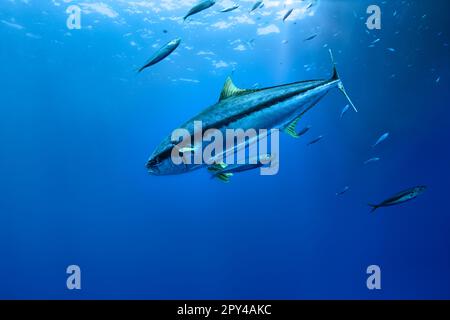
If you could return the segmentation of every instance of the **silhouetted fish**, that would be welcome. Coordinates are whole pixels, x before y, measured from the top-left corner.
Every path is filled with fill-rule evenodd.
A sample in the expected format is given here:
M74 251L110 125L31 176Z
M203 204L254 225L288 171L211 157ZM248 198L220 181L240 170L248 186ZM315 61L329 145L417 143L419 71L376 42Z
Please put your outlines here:
M311 145L315 144L322 140L324 137L325 136L320 136L318 137L310 142L309 141L308 146Z
M317 38L317 34L315 34L305 39L304 41L309 41L315 38L316 36Z
M252 12L257 9L263 5L263 1L257 1L253 6L251 10L249 11Z
M370 204L368 205L372 207L373 208L371 212L373 212L380 208L385 207L387 207L397 205L410 201L416 198L424 192L428 188L425 186L419 186L401 192L388 199L377 205Z
M283 22L291 15L294 9L290 9L285 15L283 18Z
M340 196L345 194L346 193L350 190L350 187L346 186L342 191L336 193L336 196Z
M216 2L215 0L206 0L199 3L190 9L188 13L183 17L183 20L185 20L189 17L196 14L213 6Z
M158 50L148 62L142 67L137 72L141 72L145 69L161 61L170 55L179 45L181 43L181 39L178 38L171 41Z

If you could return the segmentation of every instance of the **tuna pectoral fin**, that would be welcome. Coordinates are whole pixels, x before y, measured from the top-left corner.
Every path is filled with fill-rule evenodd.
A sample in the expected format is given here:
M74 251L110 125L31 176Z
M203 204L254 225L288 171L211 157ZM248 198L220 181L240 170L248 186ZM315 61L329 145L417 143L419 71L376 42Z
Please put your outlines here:
M284 132L291 136L291 137L296 138L300 138L300 136L296 131L296 127L301 118L302 117L298 117L289 124L284 130Z
M368 205L371 207L372 207L371 213L375 212L376 210L380 208L380 206L371 204Z
M333 65L333 74L331 80L335 80L335 81L339 80L338 87L338 88L344 95L348 101L350 105L351 105L355 112L358 112L357 108L355 106L347 93L338 73L337 69L331 49L329 51Z

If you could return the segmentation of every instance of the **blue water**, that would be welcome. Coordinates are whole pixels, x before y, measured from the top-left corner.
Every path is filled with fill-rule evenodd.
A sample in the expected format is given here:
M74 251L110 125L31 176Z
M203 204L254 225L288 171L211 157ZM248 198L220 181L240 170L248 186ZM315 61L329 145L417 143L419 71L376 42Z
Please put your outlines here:
M450 298L450 207L448 199L450 171L449 40L448 1L322 1L311 8L310 14L295 14L282 24L284 6L266 6L249 15L253 1L239 1L241 8L225 15L217 12L230 2L222 1L184 24L179 20L189 9L194 1L147 1L148 7L132 6L131 1L71 1L82 8L82 30L68 30L66 24L68 3L62 1L13 0L0 2L0 109L0 298L65 299L97 298L154 299L233 299ZM264 178L255 171L237 175L229 185L215 181L203 170L184 175L164 177L148 176L144 166L152 151L167 134L206 107L216 102L226 77L234 71L235 84L248 89L256 84L263 87L303 80L329 77L332 69L327 49L332 47L344 85L361 112L350 111L340 120L340 112L347 102L336 89L304 117L298 126L312 125L311 131L299 141L284 135L281 139L280 174ZM426 184L429 190L415 201L370 214L369 202L379 202L403 189ZM138 75L136 71L160 45L180 36L183 42L170 58ZM382 8L382 29L370 31L365 26L367 6L376 3ZM82 271L82 290L66 290L67 265L79 265ZM382 290L368 291L366 268L374 263L382 269ZM372 146L385 131L391 136L373 150ZM307 148L307 142L322 134L323 141ZM294 1L286 7L304 8L302 1ZM367 158L380 157L380 162L363 165ZM335 197L346 185L351 188L345 195ZM315 33L316 39L303 41Z

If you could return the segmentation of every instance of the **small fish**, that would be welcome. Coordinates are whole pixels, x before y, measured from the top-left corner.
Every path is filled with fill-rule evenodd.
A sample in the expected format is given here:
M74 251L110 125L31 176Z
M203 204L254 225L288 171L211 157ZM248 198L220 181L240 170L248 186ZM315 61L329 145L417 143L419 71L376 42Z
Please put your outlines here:
M379 157L374 157L370 159L369 159L363 163L366 165L370 163L377 162L381 160Z
M161 61L167 57L174 51L175 51L180 44L182 39L178 38L171 41L158 50L148 62L142 67L138 70L139 73L143 71L145 69Z
M283 39L282 44L287 44L290 42L288 40L284 40Z
M315 34L305 39L304 40L304 41L308 41L312 40L318 36L318 34Z
M389 136L390 134L388 133L386 133L382 135L376 142L372 147L376 147L378 145L382 142L386 140Z
M347 186L341 191L336 193L336 196L340 196L345 194L346 193L351 189L349 188L351 187Z
M183 18L184 21L189 17L196 14L213 6L217 2L214 0L205 0L192 7L189 11Z
M239 8L239 5L238 4L234 4L233 6L226 8L220 11L220 12L225 13L233 11Z
M318 137L310 142L309 141L308 146L315 144L322 140L324 137L325 136L320 136Z
M310 9L313 5L312 1L311 4L310 2L306 8L306 10Z
M340 119L342 119L346 113L347 113L350 108L350 106L348 103L343 109L341 112L340 117Z
M297 136L300 137L306 134L312 127L311 126L307 126L301 130L297 133Z
M249 171L260 168L264 166L269 164L272 160L272 155L265 155L263 156L259 156L248 161L248 164L241 164L227 165L223 163L210 166L207 170L213 174L212 178L217 178L223 182L227 183L234 174Z
M284 16L283 18L283 22L285 22L285 21L292 13L294 9L290 9Z
M436 83L439 83L441 78L439 76L436 80Z
M253 6L251 10L249 11L252 12L259 8L263 5L264 5L263 1L257 1Z
M393 48L387 48L388 51L392 52L396 52L397 51Z
M373 208L371 212L377 211L376 210L383 207L387 207L402 204L412 200L424 193L427 188L426 186L419 186L401 192L388 199L377 205L370 204L368 205Z
M379 38L375 39L377 40L372 41L371 45L372 44L375 44L379 42L380 41L382 40Z

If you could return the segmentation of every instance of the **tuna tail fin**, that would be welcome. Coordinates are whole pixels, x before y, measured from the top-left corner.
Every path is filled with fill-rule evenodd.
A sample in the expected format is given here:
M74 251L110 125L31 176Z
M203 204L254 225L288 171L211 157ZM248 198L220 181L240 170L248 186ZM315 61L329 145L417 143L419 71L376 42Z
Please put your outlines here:
M333 74L331 80L332 81L339 81L338 88L344 95L348 101L350 105L351 105L355 112L358 112L358 110L355 106L347 93L338 73L336 65L334 59L333 54L331 49L329 49L329 51L333 65Z
M376 210L380 208L380 206L371 204L368 205L371 207L372 207L371 213L375 212Z

